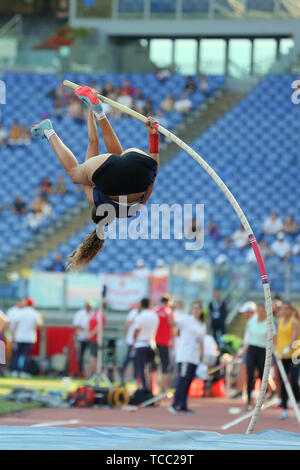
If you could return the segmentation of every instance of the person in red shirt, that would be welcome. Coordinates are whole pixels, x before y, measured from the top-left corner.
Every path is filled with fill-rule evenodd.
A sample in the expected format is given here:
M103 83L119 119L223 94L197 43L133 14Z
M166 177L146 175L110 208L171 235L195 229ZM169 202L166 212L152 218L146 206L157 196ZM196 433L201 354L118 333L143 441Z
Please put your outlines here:
M101 348L103 340L103 334L106 322L106 317L104 311L102 311L102 328L98 325L99 321L100 314L101 314L100 310L96 310L91 314L88 325L87 329L86 340L89 342L90 358L89 376L93 376L97 371L97 361L98 349Z
M159 324L157 330L155 339L160 361L162 377L161 378L161 393L167 391L169 384L169 348L171 347L171 343L173 335L172 332L172 328L175 324L173 318L173 311L170 305L171 299L169 295L165 294L161 299L161 303L156 312L159 318Z

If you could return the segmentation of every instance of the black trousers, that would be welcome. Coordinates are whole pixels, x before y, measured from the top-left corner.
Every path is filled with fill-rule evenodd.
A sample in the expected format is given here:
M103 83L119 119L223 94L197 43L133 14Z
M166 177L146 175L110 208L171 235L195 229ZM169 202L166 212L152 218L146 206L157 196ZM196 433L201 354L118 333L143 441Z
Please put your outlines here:
M86 349L89 344L89 342L87 341L79 341L78 359L78 370L80 374L83 373L83 364L84 354Z
M178 379L175 393L173 403L173 408L186 409L187 407L187 401L189 388L191 383L194 378L197 365L190 363L178 363Z
M290 384L295 397L297 404L299 401L299 387L298 382L299 376L300 364L293 364L292 359L282 359L282 363L286 373L290 381ZM287 409L288 395L284 383L280 374L281 392L281 407L286 410Z
M218 337L224 335L226 332L225 322L221 320L217 319L215 320L213 319L211 323L211 327L213 336L216 341L218 340Z
M123 363L121 371L122 377L123 380L125 372L131 360L134 364L134 376L136 379L136 362L135 351L132 345L128 345L128 348L126 356Z
M13 353L11 361L10 368L11 371L26 372L28 371L28 359L29 359L32 346L32 343L27 343L19 342L14 345Z
M145 388L149 388L150 386L150 377L148 376L146 377L145 369L148 364L150 365L154 359L155 354L152 348L149 346L150 347L146 347L136 348L136 369L137 379L141 380L144 389Z
M251 398L251 394L254 387L254 375L256 368L258 371L258 377L262 380L263 375L265 360L266 349L261 347L249 345L246 358L247 378L247 387L248 401L250 402Z

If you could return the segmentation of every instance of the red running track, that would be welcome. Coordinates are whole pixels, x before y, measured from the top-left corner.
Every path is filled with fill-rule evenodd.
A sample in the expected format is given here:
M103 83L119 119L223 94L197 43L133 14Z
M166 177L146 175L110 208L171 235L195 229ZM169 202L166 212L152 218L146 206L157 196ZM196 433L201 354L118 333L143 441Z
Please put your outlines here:
M241 408L241 414L245 413L245 405L243 401L224 398L195 398L189 400L189 406L197 413L193 415L173 415L169 413L167 408L171 403L170 399L163 400L158 406L145 408L134 412L113 408L78 408L74 407L64 409L40 408L0 417L0 426L24 426L101 427L112 427L151 428L157 430L177 431L182 430L193 430L215 432L227 434L245 433L249 423L248 419L224 431L222 426L236 419L239 415L229 414L229 409L233 407ZM265 410L262 410L253 433L265 430L281 430L300 433L300 427L291 410L289 420L280 420L281 409L273 406Z

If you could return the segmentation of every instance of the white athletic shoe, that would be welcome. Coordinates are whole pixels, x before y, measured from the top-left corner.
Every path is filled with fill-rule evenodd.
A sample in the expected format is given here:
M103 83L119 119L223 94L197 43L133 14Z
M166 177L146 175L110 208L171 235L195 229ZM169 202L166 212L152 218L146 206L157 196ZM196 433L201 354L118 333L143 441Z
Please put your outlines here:
M173 407L174 406L170 406L169 405L168 410L171 414L177 415L180 414L180 411Z

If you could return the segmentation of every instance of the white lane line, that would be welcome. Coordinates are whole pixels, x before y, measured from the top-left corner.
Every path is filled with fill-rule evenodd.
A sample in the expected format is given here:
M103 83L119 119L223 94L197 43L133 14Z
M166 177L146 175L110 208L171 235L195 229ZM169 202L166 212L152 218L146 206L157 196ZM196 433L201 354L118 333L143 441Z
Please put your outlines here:
M226 430L231 427L232 427L249 418L254 414L254 410L253 410L249 412L245 414L244 414L238 418L222 426L222 430ZM268 403L263 405L261 410L263 411L264 410L276 404L278 404L279 401L278 398L276 398Z
M79 420L75 419L71 420L59 421L53 421L45 422L37 424L32 425L29 427L40 427L57 426L61 426L73 424L79 424L80 422Z

